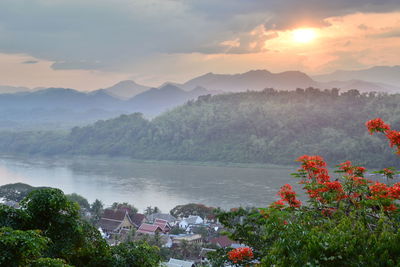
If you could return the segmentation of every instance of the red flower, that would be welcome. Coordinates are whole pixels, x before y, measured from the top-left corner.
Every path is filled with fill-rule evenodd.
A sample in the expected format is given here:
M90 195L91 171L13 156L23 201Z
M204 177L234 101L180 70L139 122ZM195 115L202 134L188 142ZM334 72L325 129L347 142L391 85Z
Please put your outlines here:
M374 182L376 183L374 184L369 187L370 188L371 196L372 194L371 199L375 199L376 200L384 198L390 198L389 189L387 185L383 183L378 182Z
M371 135L375 132L385 132L389 130L390 130L390 125L386 124L381 118L375 118L377 119L370 120L366 122L366 126Z
M389 140L390 142L390 146L392 147L396 146L398 149L397 153L400 154L400 132L392 130L388 130L390 131L387 131L386 136Z
M296 194L294 190L293 192L292 186L289 184L285 184L284 187L283 185L278 193L278 194L281 198L282 203L283 202L287 202L288 203L290 207L298 208L301 206L301 202L300 201L296 199ZM275 204L277 204L276 201Z
M253 259L254 255L252 249L248 247L244 247L242 248L233 249L227 253L228 255L229 260L230 260L234 263L242 262L244 260L249 260Z
M391 204L387 206L385 206L383 207L385 211L396 211L397 210L397 206L393 205L395 204Z

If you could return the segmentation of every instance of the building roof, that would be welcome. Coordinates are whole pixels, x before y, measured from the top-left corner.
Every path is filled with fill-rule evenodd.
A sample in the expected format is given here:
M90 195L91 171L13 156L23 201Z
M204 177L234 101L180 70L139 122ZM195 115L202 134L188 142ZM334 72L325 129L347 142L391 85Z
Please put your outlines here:
M170 229L170 227L167 220L160 219L156 219L153 224L156 225L157 225L161 228L164 233L165 231Z
M169 214L159 213L155 213L147 216L147 220L151 222L155 221L156 219L160 219L168 221L170 223L172 223L178 220L173 216Z
M111 209L106 209L102 217L99 222L99 227L106 231L115 231L121 224L125 218L126 217L127 217L129 221L133 224L127 210L125 209L119 209L115 210Z
M98 224L101 229L105 231L113 231L117 229L121 224L122 222L120 221L104 219L105 218L101 218Z
M131 217L131 219L133 223L136 227L140 227L140 226L143 222L146 217L144 214L137 213L135 214Z
M202 238L203 237L199 234L192 234L186 235L185 234L181 235L171 236L172 240L175 241L179 241L179 242L183 240L185 240L189 242L197 240L201 240Z
M137 231L137 233L153 234L157 232L158 231L162 231L162 229L157 225L155 225L144 223L143 224L142 223Z
M167 263L167 267L192 267L194 266L194 262L189 261L185 261L176 259L170 258L169 262Z
M107 219L115 220L119 221L123 221L127 212L126 210L118 209L119 210L107 209L103 211L105 212L104 213L102 217L102 218Z
M209 241L211 243L218 245L223 248L228 247L235 243L235 242L230 239L226 236L220 236L215 238L214 238Z

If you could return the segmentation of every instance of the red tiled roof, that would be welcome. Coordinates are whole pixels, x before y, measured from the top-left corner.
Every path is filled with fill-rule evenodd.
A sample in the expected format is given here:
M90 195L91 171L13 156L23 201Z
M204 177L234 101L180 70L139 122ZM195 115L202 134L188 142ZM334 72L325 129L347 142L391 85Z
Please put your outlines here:
M153 225L145 223L143 223L143 225L142 223L137 231L139 233L155 233L158 229L158 231L162 231L162 229L157 225Z
M138 227L141 225L146 217L144 214L137 213L135 214L131 217L131 219L132 221L135 226Z
M158 225L162 230L163 231L169 230L170 228L170 227L167 220L159 219L157 219L154 221L154 225Z
M235 243L235 242L231 240L226 236L219 236L221 237L217 237L210 240L210 244L211 243L218 245L223 248L228 247Z

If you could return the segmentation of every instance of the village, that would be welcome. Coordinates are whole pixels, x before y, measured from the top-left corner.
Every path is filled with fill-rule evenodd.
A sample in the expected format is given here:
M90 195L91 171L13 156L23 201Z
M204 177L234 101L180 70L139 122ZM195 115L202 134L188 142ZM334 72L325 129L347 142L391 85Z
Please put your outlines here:
M215 251L219 248L237 248L245 246L231 240L225 235L223 226L216 220L213 212L213 208L207 207L201 204L190 204L177 206L169 213L160 213L157 207L153 209L150 207L145 210L145 214L138 212L128 204L114 204L113 207L105 209L102 213L101 217L95 225L110 245L116 245L122 242L127 242L135 240L146 240L149 244L159 246L161 254L166 261L165 263L167 267L181 267L208 266L209 261L208 257L208 253Z
M177 206L168 212L162 212L158 207L148 207L141 213L132 205L128 203L114 203L110 206L105 208L102 202L97 199L92 203L82 196L75 193L65 195L68 199L80 206L80 217L94 226L111 247L121 243L142 240L159 248L160 255L164 262L162 266L175 267L211 266L209 262L209 256L218 249L227 249L246 247L228 238L225 234L227 230L217 221L215 208L193 203ZM17 183L0 186L0 204L19 209L21 200L34 190L39 189L26 184Z

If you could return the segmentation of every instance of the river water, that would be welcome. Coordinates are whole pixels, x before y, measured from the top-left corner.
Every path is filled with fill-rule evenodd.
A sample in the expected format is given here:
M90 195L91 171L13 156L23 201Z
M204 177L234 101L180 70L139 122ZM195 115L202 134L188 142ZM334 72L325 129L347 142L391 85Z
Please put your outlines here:
M129 202L142 211L148 206L156 206L166 213L178 204L201 203L214 207L229 208L241 206L250 206L265 207L277 198L276 193L283 184L287 183L296 184L297 180L289 175L297 168L295 167L265 166L261 167L249 167L183 164L164 162L140 162L123 159L75 158L43 158L21 157L4 157L0 158L0 185L11 183L21 182L36 186L48 186L62 189L66 193L77 193L85 197L91 202L97 198L107 205L111 205L114 202Z

